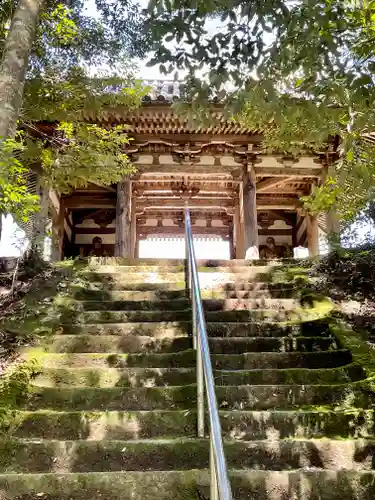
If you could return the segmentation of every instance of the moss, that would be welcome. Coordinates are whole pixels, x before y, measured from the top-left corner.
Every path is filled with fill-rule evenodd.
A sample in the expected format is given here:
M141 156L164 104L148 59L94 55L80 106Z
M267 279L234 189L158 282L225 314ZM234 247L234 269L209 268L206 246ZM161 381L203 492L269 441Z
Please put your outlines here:
M28 412L18 412L18 425L14 433L16 437L32 439L70 440L97 439L113 440L164 439L171 439L183 436L187 438L196 436L197 419L195 410L168 410L162 411L154 410L137 412L117 411L90 412L68 411L58 412L50 411Z
M17 424L17 413L16 408L21 405L27 404L33 393L32 379L39 373L39 368L36 360L29 360L31 361L20 363L7 372L0 380L0 433L9 433Z

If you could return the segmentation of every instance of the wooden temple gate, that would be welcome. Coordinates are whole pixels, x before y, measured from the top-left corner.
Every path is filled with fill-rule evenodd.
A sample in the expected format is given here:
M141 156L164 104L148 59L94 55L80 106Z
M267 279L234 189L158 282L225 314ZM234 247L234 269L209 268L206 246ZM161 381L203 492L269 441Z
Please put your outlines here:
M105 187L94 185L59 198L52 193L53 225L57 248L55 258L89 254L93 238L100 237L107 254L128 257L137 257L139 241L151 236L184 235L183 208L187 199L191 212L194 232L202 236L216 236L230 242L231 258L243 259L252 247L263 248L268 237L273 237L280 252L299 246L308 246L311 256L318 254L318 219L303 213L299 197L310 193L313 187L321 182L330 163L335 160L335 147L328 144L326 150L293 158L275 154L267 154L262 150L262 134L224 119L219 105L212 109L213 125L206 127L195 127L174 111L164 94L154 99L148 97L140 109L133 111L117 109L103 112L100 122L108 125L127 124L132 141L127 152L137 170L135 174L125 178L116 186ZM85 116L88 121L97 122L97 116Z

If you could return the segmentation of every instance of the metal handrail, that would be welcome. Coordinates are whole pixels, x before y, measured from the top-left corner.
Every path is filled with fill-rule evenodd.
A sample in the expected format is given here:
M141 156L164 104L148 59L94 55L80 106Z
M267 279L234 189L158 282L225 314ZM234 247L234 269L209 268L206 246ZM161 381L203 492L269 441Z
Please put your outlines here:
M204 395L206 395L208 410L210 437L210 500L232 500L232 495L223 445L222 435L217 402L210 352L200 290L196 260L191 226L190 211L186 205L185 210L185 231L186 253L188 268L188 283L192 301L193 333L194 347L197 351L197 383L198 437L204 437Z

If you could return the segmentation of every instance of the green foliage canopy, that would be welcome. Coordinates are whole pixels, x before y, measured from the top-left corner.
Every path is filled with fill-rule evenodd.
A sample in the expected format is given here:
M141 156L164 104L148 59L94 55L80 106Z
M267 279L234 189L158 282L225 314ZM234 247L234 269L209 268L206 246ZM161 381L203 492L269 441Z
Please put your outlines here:
M339 160L326 184L317 188L312 198L305 200L309 209L316 212L334 204L343 217L349 220L374 197L375 175L375 161L373 144L367 135L375 130L374 115L375 91L374 79L375 67L375 1L327 0L269 0L250 2L239 0L151 0L149 7L151 29L154 42L155 54L149 64L160 64L161 71L187 70L190 87L191 109L204 106L215 97L225 103L225 110L229 118L264 131L264 147L282 153L297 154L305 149L319 151L325 148L328 137L340 136Z

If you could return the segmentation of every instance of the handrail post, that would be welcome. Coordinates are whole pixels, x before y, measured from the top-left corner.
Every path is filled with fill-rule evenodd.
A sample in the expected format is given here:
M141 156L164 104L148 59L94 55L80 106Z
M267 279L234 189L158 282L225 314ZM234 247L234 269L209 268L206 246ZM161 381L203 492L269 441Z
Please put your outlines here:
M217 477L215 463L214 451L213 446L212 436L210 436L210 455L209 459L210 477L210 500L219 500Z

